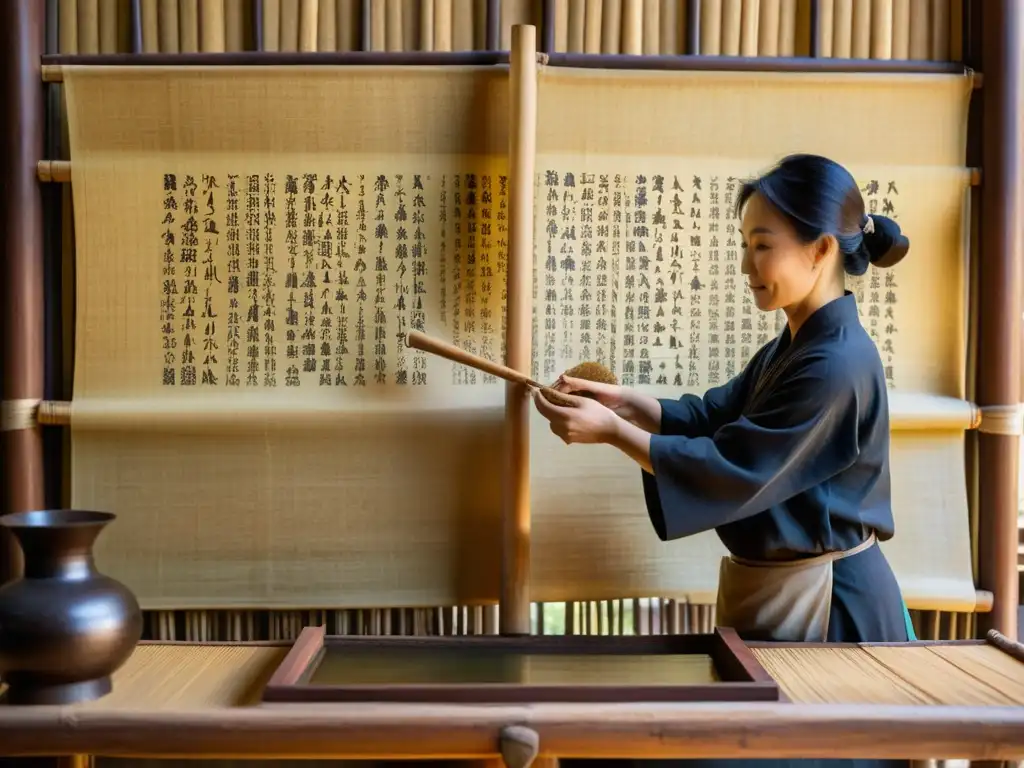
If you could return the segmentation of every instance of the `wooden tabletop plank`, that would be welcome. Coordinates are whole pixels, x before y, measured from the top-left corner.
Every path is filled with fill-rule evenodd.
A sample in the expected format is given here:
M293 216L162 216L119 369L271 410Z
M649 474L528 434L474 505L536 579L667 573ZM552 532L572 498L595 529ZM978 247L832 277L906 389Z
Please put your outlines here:
M510 725L528 726L539 734L542 754L564 757L601 757L630 755L639 758L863 758L925 759L938 754L950 759L1024 760L1024 707L981 707L767 704L729 704L553 704L518 706L367 704L282 705L190 711L162 710L145 712L97 708L12 708L0 715L0 742L6 755L99 754L112 757L293 758L373 759L394 758L495 758L501 729Z
M542 753L559 757L766 758L873 758L928 759L938 754L951 759L1024 760L1024 706L998 706L999 702L1019 697L1024 665L985 645L844 649L842 653L822 654L818 648L756 648L756 655L794 699L785 703L450 705L377 704L257 705L261 688L288 649L280 646L145 644L115 676L114 692L99 701L64 707L0 707L0 741L5 755L99 754L112 757L385 759L390 758L495 758L501 728L512 724L531 726L540 734ZM936 705L951 696L937 687L946 674L977 684L968 698L983 699L988 706ZM876 663L899 666L894 650L912 654L917 674L883 675ZM1000 676L1010 681L1009 687L998 688ZM978 697L977 689L996 691ZM929 684L918 679L923 669Z

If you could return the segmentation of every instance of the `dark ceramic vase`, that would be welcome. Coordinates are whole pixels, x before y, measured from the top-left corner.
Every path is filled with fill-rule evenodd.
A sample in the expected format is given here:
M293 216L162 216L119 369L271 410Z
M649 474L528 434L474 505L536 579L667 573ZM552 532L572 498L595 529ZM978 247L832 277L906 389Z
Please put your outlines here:
M24 576L0 588L0 675L8 686L4 702L15 705L42 704L63 704L99 698L111 691L111 675L128 659L141 636L142 614L136 599L125 586L95 570L92 549L97 536L115 516L109 513L75 510L49 510L0 515L0 524L9 528L24 553Z

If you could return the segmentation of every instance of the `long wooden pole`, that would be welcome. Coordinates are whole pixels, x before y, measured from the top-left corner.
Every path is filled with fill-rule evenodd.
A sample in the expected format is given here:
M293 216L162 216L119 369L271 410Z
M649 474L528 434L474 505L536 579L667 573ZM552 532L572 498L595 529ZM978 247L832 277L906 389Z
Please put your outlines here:
M532 363L532 291L534 220L533 205L537 107L536 27L516 24L513 28L510 67L509 233L506 302L506 365L529 377ZM501 634L528 634L530 630L530 604L529 593L530 549L529 421L531 404L528 387L521 383L507 383L505 415L506 441L506 471L504 486L502 569L499 618Z
M979 298L980 306L976 391L978 404L992 413L1013 411L1021 406L1021 320L1022 236L1024 195L1021 98L1024 26L1024 10L1018 0L985 0L981 7L981 68L985 78L981 95L981 157L982 170L980 228ZM1018 583L1016 566L1020 429L1009 428L1010 419L1001 419L993 429L987 429L984 418L978 439L979 492L979 586L994 594L993 612L978 619L982 629L993 628L1012 639L1017 639Z
M42 195L36 172L37 161L43 159L44 97L40 69L45 37L45 3L34 0L6 0L0 4L0 79L5 100L2 112L6 127L0 132L0 327L2 331L2 468L0 487L0 515L44 507L43 441L40 431L30 416L29 404L44 397L44 293ZM0 543L0 584L21 574L20 549L6 536Z

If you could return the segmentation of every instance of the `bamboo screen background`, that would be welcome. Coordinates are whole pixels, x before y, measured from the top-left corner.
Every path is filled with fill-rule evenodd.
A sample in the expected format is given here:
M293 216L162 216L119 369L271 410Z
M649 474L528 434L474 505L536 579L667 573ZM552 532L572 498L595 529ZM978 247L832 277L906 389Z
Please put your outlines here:
M252 3L236 1L143 0L136 5L141 14L141 50L167 52L254 50L257 16L265 36L259 47L265 50L358 50L365 8L370 6L370 50L478 50L484 48L484 3L310 2L287 0ZM147 636L157 639L226 640L291 638L305 624L325 623L333 633L478 633L496 631L497 613L493 606L447 606L438 608L283 611L256 610L148 611ZM818 23L822 56L957 60L960 34L950 21L959 18L959 2L823 1ZM679 53L685 38L683 2L569 2L555 3L554 50L578 52ZM809 38L809 2L705 2L701 3L701 48L706 54L806 55ZM708 630L713 624L713 608L707 604L651 597L633 599L534 604L534 623L536 632L664 633ZM121 0L61 0L59 29L61 53L125 52L140 49L131 40L132 3ZM913 611L922 637L963 637L973 632L973 615L968 612ZM506 49L512 23L540 23L541 11L528 1L501 3L501 43ZM66 380L70 382L73 363L67 360Z
M141 24L140 52L167 53L251 51L465 51L486 49L487 3L482 0L156 0L136 0ZM962 0L820 0L818 27L821 57L960 61ZM655 54L684 53L686 0L553 0L553 52ZM700 0L700 51L707 55L786 56L810 55L811 0ZM60 0L60 53L111 53L132 52L132 0ZM511 27L516 24L543 25L543 12L540 0L500 0L500 49L509 50ZM363 46L363 27L369 28L368 45Z

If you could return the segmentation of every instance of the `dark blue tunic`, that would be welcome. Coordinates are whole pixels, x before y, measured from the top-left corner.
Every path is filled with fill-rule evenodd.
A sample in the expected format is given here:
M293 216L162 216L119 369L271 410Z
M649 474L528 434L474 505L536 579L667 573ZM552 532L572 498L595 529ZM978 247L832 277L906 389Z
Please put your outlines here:
M677 400L662 400L661 433L651 438L651 463L655 474L643 473L644 491L651 522L662 541L714 529L730 553L747 559L784 561L853 549L874 531L881 542L895 535L890 496L888 403L884 374L878 351L860 322L854 297L849 292L813 313L792 340L788 328L756 354L739 377L698 397L688 394ZM901 592L882 551L877 546L835 563L828 640L834 642L907 641L908 634ZM748 761L638 761L649 767L658 764L795 766L903 765L902 761ZM612 761L572 761L566 763L597 762L606 768Z

